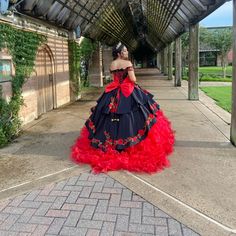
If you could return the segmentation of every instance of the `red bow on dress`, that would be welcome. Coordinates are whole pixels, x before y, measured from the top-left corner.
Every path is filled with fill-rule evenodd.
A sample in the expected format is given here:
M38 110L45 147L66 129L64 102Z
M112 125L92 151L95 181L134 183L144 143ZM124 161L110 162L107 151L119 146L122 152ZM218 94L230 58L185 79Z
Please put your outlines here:
M134 88L134 82L132 82L127 76L122 83L119 83L119 79L117 78L115 78L113 82L112 82L106 86L105 91L106 93L118 88L120 91L121 89L122 94L126 97L131 96L129 95L133 92Z

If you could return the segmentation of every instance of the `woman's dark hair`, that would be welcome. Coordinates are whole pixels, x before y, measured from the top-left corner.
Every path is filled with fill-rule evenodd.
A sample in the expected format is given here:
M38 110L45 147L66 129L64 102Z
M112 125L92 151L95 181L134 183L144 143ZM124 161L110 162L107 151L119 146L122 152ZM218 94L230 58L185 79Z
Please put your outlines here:
M120 42L119 43L115 45L112 49L112 55L114 60L117 59L118 55L118 53L122 53L121 52L125 46L125 45Z

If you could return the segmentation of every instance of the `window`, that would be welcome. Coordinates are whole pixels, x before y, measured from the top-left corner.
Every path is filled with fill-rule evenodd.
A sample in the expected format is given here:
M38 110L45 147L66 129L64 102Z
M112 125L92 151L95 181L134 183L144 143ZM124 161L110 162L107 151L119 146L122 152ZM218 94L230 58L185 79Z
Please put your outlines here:
M5 59L0 59L0 84L1 82L10 81L12 78L12 64L11 60Z

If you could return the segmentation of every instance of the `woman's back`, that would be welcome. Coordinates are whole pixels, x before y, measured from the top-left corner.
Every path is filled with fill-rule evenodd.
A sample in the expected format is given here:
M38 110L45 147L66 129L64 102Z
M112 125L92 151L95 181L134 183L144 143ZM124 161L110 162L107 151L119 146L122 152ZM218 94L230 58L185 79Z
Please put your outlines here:
M110 70L112 71L122 69L126 69L128 67L132 66L132 64L129 60L117 59L113 61L112 62L110 66Z
M128 74L131 81L135 82L136 80L135 73L134 75L133 67L132 63L129 60L117 59L113 61L112 62L110 66L110 72L113 73L115 72L124 70L124 72ZM127 72L126 70L127 68Z

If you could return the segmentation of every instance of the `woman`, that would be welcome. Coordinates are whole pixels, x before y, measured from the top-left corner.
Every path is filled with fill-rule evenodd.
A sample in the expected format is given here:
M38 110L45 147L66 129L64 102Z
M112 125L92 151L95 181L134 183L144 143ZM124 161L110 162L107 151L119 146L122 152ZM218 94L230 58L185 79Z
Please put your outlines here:
M72 148L72 159L78 163L85 163L90 164L94 172L96 173L122 169L130 171L152 173L161 170L165 167L169 166L167 155L173 151L174 139L173 131L171 130L170 123L165 117L160 109L158 104L153 100L153 95L136 84L136 79L132 64L128 59L128 51L124 44L118 43L113 49L113 53L114 61L111 62L110 71L113 77L113 81L106 87L104 92L97 101L97 105L91 109L92 114L90 116L81 132L80 136Z

